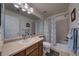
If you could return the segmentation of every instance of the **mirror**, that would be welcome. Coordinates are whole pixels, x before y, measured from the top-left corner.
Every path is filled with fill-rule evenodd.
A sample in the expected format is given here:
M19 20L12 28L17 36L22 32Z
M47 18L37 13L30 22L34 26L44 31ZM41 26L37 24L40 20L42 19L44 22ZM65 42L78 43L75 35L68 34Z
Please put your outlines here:
M5 41L9 41L9 40L12 40L12 38L17 38L17 37L21 37L22 36L22 34L25 34L28 35L28 34L33 34L34 33L35 34L35 22L37 19L40 19L38 17L32 14L27 14L27 12L22 11L21 9L18 9L13 6L13 4L10 3L5 4L5 29L4 30L5 30L4 36L5 35ZM27 33L29 33L27 34ZM14 40L14 39L13 40Z
M2 15L3 11L3 4L0 3L0 54L1 54L3 43L4 40L2 38L2 25L3 13Z
M0 5L0 33L1 35L1 3ZM0 37L1 37L2 36L0 36Z

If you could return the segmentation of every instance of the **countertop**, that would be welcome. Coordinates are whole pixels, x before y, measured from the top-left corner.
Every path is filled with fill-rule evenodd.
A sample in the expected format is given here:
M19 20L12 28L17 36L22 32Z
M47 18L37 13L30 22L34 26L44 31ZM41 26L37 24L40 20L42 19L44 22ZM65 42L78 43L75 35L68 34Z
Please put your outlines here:
M5 43L2 50L2 56L8 56L13 55L23 50L36 43L42 40L43 40L43 38L39 38L39 36L34 36L36 37L29 38L31 39L27 38L33 42L24 44L19 43L20 41L21 40L11 42ZM27 39L26 38L26 40L27 40Z

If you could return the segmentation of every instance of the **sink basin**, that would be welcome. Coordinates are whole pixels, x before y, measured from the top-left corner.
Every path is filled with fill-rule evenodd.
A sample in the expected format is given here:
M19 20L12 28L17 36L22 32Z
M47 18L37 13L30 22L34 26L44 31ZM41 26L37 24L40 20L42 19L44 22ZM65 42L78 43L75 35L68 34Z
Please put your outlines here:
M25 40L23 39L18 42L18 43L22 44L26 44L31 43L34 41L30 38L26 39Z

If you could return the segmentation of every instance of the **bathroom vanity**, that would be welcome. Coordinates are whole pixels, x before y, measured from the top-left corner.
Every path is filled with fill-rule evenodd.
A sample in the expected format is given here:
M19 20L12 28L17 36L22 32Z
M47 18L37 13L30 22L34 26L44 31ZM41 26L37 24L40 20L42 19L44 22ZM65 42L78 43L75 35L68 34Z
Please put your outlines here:
M39 36L34 36L36 37L29 38L24 41L22 40L15 41L11 42L5 43L3 47L2 54L4 56L42 56L43 54L43 38L39 38Z
M42 48L43 49L42 41L41 41L39 42L38 42L34 44L31 46L30 46L22 51L21 51L17 53L13 55L15 56L42 56L43 52Z

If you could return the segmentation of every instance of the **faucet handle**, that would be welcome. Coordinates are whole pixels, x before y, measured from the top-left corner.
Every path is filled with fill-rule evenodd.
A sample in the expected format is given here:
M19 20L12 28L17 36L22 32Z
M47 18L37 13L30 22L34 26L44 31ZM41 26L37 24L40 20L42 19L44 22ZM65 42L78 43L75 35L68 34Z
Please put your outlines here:
M22 38L25 39L25 35L23 34L22 33Z

